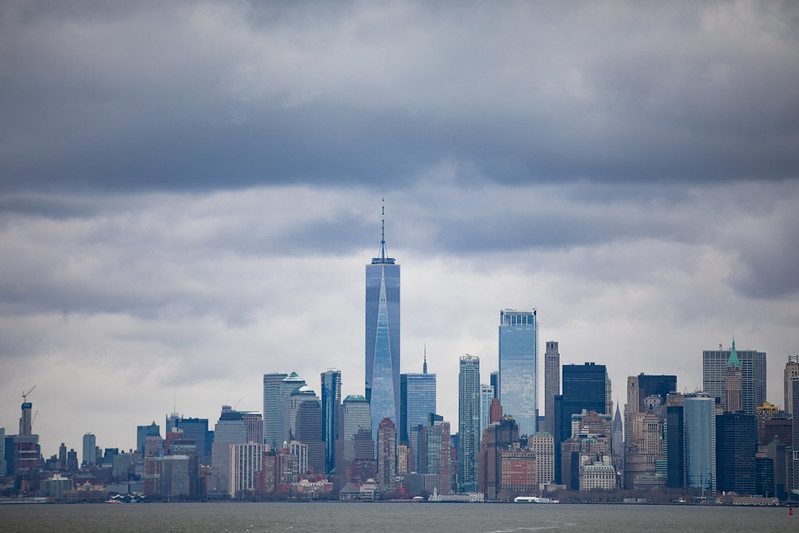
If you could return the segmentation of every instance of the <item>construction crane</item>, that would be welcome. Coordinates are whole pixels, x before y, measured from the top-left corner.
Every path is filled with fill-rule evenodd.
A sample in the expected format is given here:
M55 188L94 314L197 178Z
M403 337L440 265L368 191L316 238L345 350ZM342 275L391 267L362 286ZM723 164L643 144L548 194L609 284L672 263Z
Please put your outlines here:
M36 390L37 385L34 385L26 394L23 390L22 395L23 399L23 403L27 402L27 397L35 388Z

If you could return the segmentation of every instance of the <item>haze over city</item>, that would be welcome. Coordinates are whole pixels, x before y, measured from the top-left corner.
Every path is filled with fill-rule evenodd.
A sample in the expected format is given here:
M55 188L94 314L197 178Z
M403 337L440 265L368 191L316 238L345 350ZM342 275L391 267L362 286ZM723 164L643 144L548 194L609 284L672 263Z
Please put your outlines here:
M623 405L626 376L641 373L676 374L679 392L702 389L701 354L721 344L768 353L768 400L782 407L782 370L788 356L798 354L799 294L799 102L798 7L793 3L693 3L445 4L356 2L284 4L157 2L126 4L4 2L0 10L0 379L0 425L10 434L18 425L20 393L33 387L34 430L47 457L63 442L78 449L83 433L95 433L99 447L135 448L135 428L173 411L215 421L223 404L260 411L263 373L296 371L318 392L319 373L332 366L342 370L343 395L364 393L364 269L380 246L381 205L385 199L387 252L402 265L401 372L420 372L426 344L429 368L438 375L438 410L457 432L457 359L466 353L480 356L482 382L497 368L497 331L500 309L538 309L540 354L545 340L558 340L562 364L592 361L607 365L616 401Z

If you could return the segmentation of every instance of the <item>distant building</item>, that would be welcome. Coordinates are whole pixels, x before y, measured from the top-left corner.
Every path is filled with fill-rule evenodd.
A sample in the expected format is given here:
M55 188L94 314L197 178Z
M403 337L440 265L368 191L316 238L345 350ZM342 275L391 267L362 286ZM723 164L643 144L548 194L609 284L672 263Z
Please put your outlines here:
M572 436L571 429L572 415L580 413L584 410L604 414L607 407L607 393L609 386L609 381L605 365L598 365L592 362L588 362L583 365L562 365L562 394L555 397L555 426L553 435L555 442L556 464L556 480L561 484L561 443Z
M230 485L231 467L230 460L231 456L230 447L234 444L247 444L247 430L243 417L243 413L235 411L229 406L223 406L220 417L215 426L214 437L212 448L212 485L218 494L228 494L231 489Z
M411 457L411 470L416 469L419 460L418 439L418 433L415 428L420 425L428 424L430 414L436 412L436 374L427 373L426 354L423 365L423 373L407 373L400 376L401 390L400 423L398 427L399 442L409 446Z
M664 452L666 456L667 466L667 486L671 488L682 488L685 486L684 433L684 398L682 394L670 394L667 399L666 412L666 423Z
M318 399L314 394L313 398L302 402L297 409L295 417L295 431L294 435L297 441L301 442L307 446L308 450L308 465L310 468L309 472L319 476L325 472L325 445L323 439L323 418L321 406Z
M229 494L231 498L242 496L253 495L260 490L259 479L263 484L263 460L265 452L265 444L258 442L231 444L229 448L230 453Z
M449 422L444 421L440 415L431 415L430 423L420 429L419 437L420 445L420 458L419 473L434 475L434 488L441 494L450 494L453 490L453 481L455 477L455 470L452 459L452 442Z
M491 385L481 384L480 387L480 435L481 435L490 422L490 414L491 404L494 398L494 390Z
M739 412L722 414L716 417L716 426L717 490L721 492L730 491L740 494L756 495L756 480L755 457L757 450L757 427L754 415L749 415Z
M382 223L382 236L378 257L373 258L370 265L366 265L365 282L365 396L370 405L372 416L372 439L377 442L376 434L379 424L387 416L398 426L400 421L400 265L395 263L395 259L387 256L385 236L385 219Z
M545 353L545 388L544 392L545 412L545 430L551 433L554 427L554 408L555 396L560 395L560 356L558 348L558 342L554 341L547 341Z
M520 311L507 309L500 312L499 341L499 398L505 414L513 417L519 425L520 435L531 435L537 431L537 414L538 410L537 399L537 349L538 331L536 311Z
M742 393L742 372L735 348L735 342L733 338L732 348L725 372L725 401L724 403L726 412L739 412L743 410Z
M208 419L204 418L188 418L180 417L175 421L176 427L182 430L184 439L188 439L193 440L196 446L197 457L200 464L210 465L211 459L211 449L213 441L213 431L209 431L209 426Z
M380 485L382 491L389 492L393 489L395 480L397 473L397 460L396 456L397 438L396 427L390 418L386 417L381 422L378 429L377 460L377 481Z
M473 491L477 489L478 473L478 455L480 440L480 382L479 357L468 355L460 357L459 388L459 437L458 460L458 477L459 491Z
M263 406L264 426L263 442L268 445L274 450L279 449L285 439L284 436L283 426L285 399L283 394L284 388L283 382L289 376L284 373L268 373L263 375Z
M536 454L531 450L519 448L513 448L499 451L500 459L500 498L509 500L517 496L535 494L538 489L537 467Z
M742 397L743 411L747 414L755 414L756 408L766 400L766 353L753 350L737 350L736 354L741 366L742 384ZM718 400L726 411L726 401L725 382L728 362L733 349L724 350L703 350L703 391Z
M535 453L537 480L538 485L550 483L554 482L555 464L554 440L551 434L544 432L537 432L528 439L528 448Z
M799 377L799 355L795 355L793 356L789 356L784 371L784 408L787 413L793 414L793 397L794 395L793 380Z
M497 500L501 492L502 472L501 452L519 446L519 433L518 426L512 417L504 416L500 421L489 424L482 437L481 446L479 454L479 477L478 490L484 494L487 500Z
M697 393L685 395L684 400L684 424L685 482L687 487L697 489L709 493L715 493L717 488L716 467L716 428L715 401L713 397L707 394Z
M146 438L155 436L160 437L161 435L161 428L154 422L148 426L136 426L136 451L144 455L144 446Z
M94 434L90 433L83 434L83 446L82 465L94 465L97 463L96 438Z
M336 369L329 369L321 374L321 398L322 420L322 435L325 446L325 473L333 473L335 466L335 443L338 433L339 416L342 402L341 393L341 371Z

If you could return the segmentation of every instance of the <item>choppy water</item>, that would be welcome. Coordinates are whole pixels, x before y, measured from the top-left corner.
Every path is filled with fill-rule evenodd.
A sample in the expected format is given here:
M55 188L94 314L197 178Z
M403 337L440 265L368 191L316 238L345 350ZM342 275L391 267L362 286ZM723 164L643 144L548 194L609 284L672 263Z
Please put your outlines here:
M535 531L582 531L586 532L663 531L736 533L741 532L799 532L799 513L789 517L787 508L704 507L682 506L486 504L370 503L194 503L166 504L148 504L0 505L0 531L61 531L154 532L167 531L262 532L266 531L362 533L376 531L382 533L404 532L469 533L519 533Z

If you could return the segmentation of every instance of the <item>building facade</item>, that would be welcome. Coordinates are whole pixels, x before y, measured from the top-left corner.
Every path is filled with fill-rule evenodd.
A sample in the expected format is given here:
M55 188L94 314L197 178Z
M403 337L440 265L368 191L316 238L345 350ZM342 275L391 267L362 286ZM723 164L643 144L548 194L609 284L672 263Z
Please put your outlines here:
M793 380L799 378L799 355L795 355L793 356L789 356L784 371L784 408L787 413L793 414L793 397L794 395Z
M478 454L480 442L480 382L479 357L468 355L460 357L459 388L459 426L458 449L458 482L460 491L476 491L478 478Z
M716 429L715 400L712 396L702 393L684 395L684 423L685 483L688 488L698 489L705 493L715 493L717 488L716 467Z
M322 434L325 447L325 472L329 474L334 471L335 461L335 442L337 438L338 432L339 415L341 407L341 371L336 369L329 369L321 374L321 398L322 420Z
M283 381L289 376L284 373L269 373L263 375L263 407L264 429L263 442L269 445L272 450L279 449L285 439L283 433L283 411L284 403L281 392L283 387Z
M398 426L400 419L400 265L395 263L395 259L387 257L385 238L385 221L383 221L383 233L378 257L372 259L371 264L366 266L365 287L365 396L371 407L373 438L376 442L376 431L383 418L388 417Z
M519 425L520 435L531 435L537 431L537 414L538 410L537 395L537 349L538 331L536 310L528 311L506 310L500 312L499 341L499 398L505 414L514 418Z
M554 341L547 341L545 352L545 378L544 392L545 414L545 426L544 430L551 433L554 426L554 400L555 396L560 394L560 358L558 346L558 342Z
M743 410L746 414L755 414L756 408L766 402L766 353L753 350L737 350L736 354L740 363L742 378L742 398ZM717 350L703 351L703 391L720 400L722 408L726 408L725 403L726 399L725 386L727 364L731 355L732 349L721 349Z

